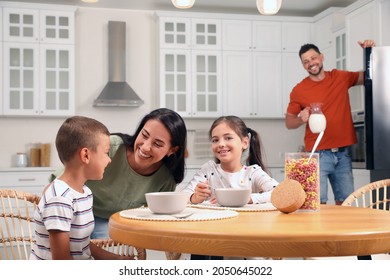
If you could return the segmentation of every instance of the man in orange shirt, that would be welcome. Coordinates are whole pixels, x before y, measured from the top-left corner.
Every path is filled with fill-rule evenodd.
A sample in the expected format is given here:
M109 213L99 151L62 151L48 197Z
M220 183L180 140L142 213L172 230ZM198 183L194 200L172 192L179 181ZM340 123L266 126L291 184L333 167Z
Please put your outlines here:
M320 154L320 179L321 203L326 204L328 191L327 180L329 179L334 193L336 204L340 205L350 193L354 192L350 146L357 142L352 119L348 91L349 88L356 85L362 85L364 80L364 72L351 72L334 69L331 71L324 71L323 66L324 56L314 44L305 44L300 48L299 55L303 66L309 75L294 87L290 95L290 100L285 119L285 124L288 129L295 129L306 123L305 135L304 139L306 151L311 151L319 133L312 133L308 125L310 113L310 104L315 103L322 103L322 111L326 119L326 128L322 139L316 151ZM374 40L366 40L362 42L358 42L362 48L371 47L375 46Z

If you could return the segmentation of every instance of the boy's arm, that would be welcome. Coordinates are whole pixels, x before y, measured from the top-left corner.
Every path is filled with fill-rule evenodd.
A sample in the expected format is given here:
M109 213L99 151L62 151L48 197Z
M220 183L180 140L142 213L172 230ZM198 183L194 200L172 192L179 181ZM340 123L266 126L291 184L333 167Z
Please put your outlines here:
M49 240L51 249L52 259L55 260L71 260L72 258L70 254L70 241L69 232L62 231L56 230L50 230L49 233Z

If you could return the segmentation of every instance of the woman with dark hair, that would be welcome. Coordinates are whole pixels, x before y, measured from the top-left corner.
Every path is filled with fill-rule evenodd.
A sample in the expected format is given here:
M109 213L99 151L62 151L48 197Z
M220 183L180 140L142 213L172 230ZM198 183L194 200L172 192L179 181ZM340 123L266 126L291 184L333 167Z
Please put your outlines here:
M161 107L144 116L133 135L118 133L110 135L110 152L111 164L107 166L102 180L89 181L85 183L92 191L94 199L93 207L95 218L95 229L91 238L108 238L108 219L114 213L122 210L140 207L146 204L145 193L154 192L174 191L177 183L183 182L185 166L184 154L186 149L186 127L184 121L176 112Z

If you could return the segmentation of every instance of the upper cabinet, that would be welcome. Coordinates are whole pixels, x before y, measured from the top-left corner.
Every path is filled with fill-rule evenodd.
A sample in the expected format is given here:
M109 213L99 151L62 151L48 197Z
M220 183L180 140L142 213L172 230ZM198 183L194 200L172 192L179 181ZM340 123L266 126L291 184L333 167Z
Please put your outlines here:
M36 42L62 44L74 44L74 13L61 11L51 10L19 9L21 8L4 8L3 12L4 16L4 41L13 42Z
M311 42L311 38L310 33L311 23L307 22L290 22L287 20L282 22L282 52L292 52L298 54L300 47L304 44Z
M233 114L245 118L284 118L287 97L292 87L283 85L294 78L295 84L304 76L300 70L295 67L299 61L298 52L300 46L310 41L310 19L302 18L289 18L288 22L280 20L262 20L245 17L232 19L222 16L216 19L207 18L206 14L198 17L191 16L185 17L159 16L158 21L159 25L160 83L160 106L173 109L185 117L207 118ZM295 60L292 66L289 58L284 62L285 55L289 56L293 52ZM289 73L283 69L284 65L288 68Z
M74 114L74 24L75 8L69 6L65 7L56 5L50 8L46 5L41 8L37 5L32 6L24 5L20 7L16 5L3 7L3 55L2 59L3 71L3 114L9 116L69 116Z
M358 45L358 41L362 41L366 39L374 39L377 45L381 45L381 37L380 32L383 28L380 24L380 10L381 6L380 1L369 1L360 1L344 10L345 16L346 44L347 53L346 54L346 59L347 69L353 71L362 71L364 66L363 53L362 48ZM352 110L364 110L364 87L362 86L352 87L349 91L351 107Z
M222 46L223 64L223 113L227 115L236 115L245 118L279 118L282 114L281 84L282 80L281 75L275 75L275 73L281 73L281 26L280 22L265 22L246 20L223 20L223 42Z
M277 52L281 51L281 37L282 35L280 22L243 20L222 20L223 40L223 50L264 51Z
M199 19L159 17L160 43L159 49L160 69L160 106L169 108L176 111L184 117L218 117L222 112L222 101L221 97L222 91L221 79L222 75L221 68L222 63L220 50L221 46L221 25L220 20L208 19Z

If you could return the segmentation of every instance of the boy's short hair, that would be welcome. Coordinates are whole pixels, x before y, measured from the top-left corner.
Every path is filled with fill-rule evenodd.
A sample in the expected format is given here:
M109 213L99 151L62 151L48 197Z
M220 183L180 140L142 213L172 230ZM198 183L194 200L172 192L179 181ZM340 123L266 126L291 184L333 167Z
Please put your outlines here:
M82 116L73 116L65 120L58 131L55 142L58 155L62 163L69 161L78 151L84 147L96 151L98 145L97 136L103 134L108 136L110 135L109 131L105 125L98 121L94 119Z

